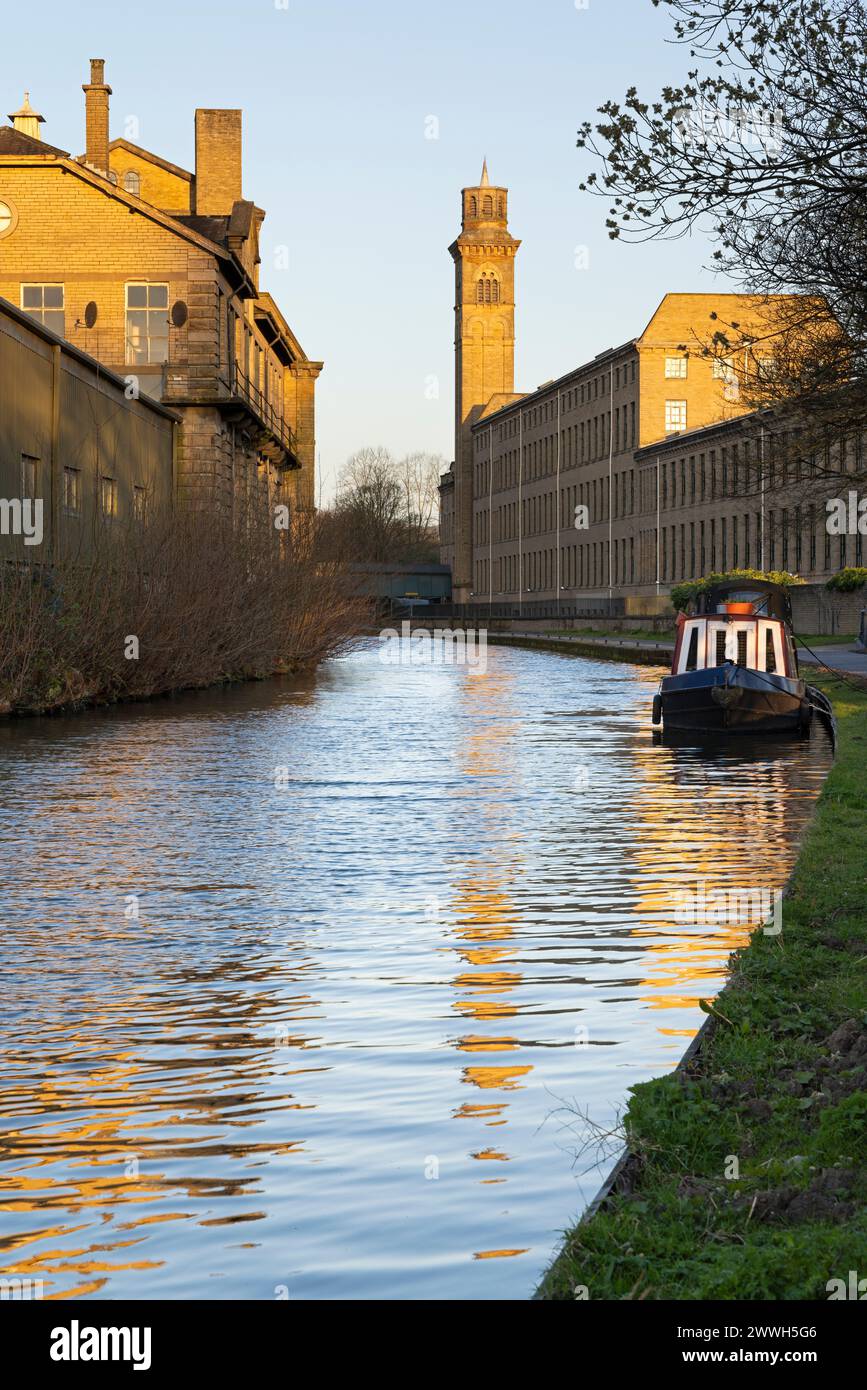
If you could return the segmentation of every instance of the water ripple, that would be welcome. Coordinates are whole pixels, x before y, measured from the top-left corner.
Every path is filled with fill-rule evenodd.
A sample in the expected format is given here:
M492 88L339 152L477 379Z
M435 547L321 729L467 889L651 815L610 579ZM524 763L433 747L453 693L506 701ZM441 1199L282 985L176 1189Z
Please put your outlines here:
M366 646L309 676L66 719L11 723L0 729L0 839L7 868L0 961L4 989L0 1073L0 1273L41 1279L47 1297L420 1297L521 1297L531 1290L561 1231L599 1184L574 1163L575 1115L609 1126L632 1084L672 1067L701 1020L697 999L714 993L746 926L684 924L674 905L690 886L772 888L782 884L830 759L824 740L699 750L653 744L648 719L653 673L543 653L494 649L484 675L449 667L388 668Z

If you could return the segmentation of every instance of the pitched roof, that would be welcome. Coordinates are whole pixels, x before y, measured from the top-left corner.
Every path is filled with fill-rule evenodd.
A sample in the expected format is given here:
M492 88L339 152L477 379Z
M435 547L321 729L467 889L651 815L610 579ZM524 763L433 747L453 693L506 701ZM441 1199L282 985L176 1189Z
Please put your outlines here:
M224 248L228 248L230 236L243 239L250 235L255 207L255 203L241 200L235 201L230 215L179 214L175 213L170 214L173 219Z
M69 153L40 140L27 135L11 126L0 126L0 155L37 155L67 158Z
M188 182L192 182L193 176L191 172L124 138L114 138L109 143L109 150L122 149Z
M171 217L175 221L213 242L220 247L226 247L229 217L224 215L207 215L176 213L171 213Z

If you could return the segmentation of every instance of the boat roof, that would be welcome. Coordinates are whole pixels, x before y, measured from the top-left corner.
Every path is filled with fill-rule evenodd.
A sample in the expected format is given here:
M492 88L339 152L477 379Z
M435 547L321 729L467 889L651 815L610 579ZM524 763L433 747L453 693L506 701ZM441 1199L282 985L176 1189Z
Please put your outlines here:
M791 600L786 587L770 581L745 577L722 580L713 584L697 596L695 615L710 615L718 612L720 606L741 596L745 599L762 599L755 612L791 623Z

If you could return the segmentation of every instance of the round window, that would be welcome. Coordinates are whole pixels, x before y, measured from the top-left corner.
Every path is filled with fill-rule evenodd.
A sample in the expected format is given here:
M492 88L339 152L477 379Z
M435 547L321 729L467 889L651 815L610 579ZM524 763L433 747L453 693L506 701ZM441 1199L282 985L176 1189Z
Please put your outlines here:
M8 203L0 198L0 239L8 235L15 230L18 219L17 214L13 207Z

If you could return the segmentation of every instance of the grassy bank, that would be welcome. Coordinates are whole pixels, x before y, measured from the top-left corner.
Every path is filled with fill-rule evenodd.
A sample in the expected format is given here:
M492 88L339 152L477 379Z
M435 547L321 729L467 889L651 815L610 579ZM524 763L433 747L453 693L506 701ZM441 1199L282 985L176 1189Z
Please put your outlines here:
M828 1299L828 1281L855 1271L867 1279L867 819L864 793L867 744L867 695L831 679L815 678L833 699L839 723L839 750L801 851L784 906L784 931L778 939L758 933L732 957L730 977L692 1061L668 1076L633 1087L624 1126L630 1156L615 1191L590 1220L572 1229L538 1293L544 1299L573 1299L576 1286L586 1286L591 1299Z

